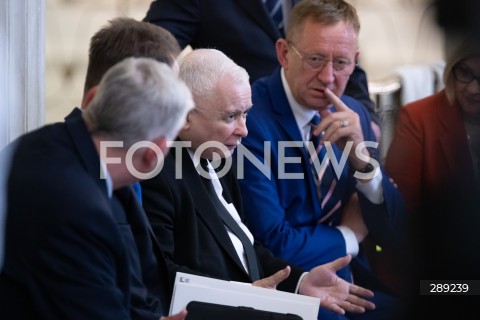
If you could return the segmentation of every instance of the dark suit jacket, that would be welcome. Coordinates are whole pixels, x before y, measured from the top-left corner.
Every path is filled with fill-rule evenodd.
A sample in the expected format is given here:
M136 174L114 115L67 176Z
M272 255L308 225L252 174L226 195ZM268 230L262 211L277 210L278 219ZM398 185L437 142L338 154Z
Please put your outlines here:
M182 48L190 45L194 48L215 48L223 52L238 64L246 68L252 80L271 73L278 65L274 43L281 36L269 16L266 9L261 0L167 0L158 0L152 2L144 20L163 27L171 32L177 39Z
M135 241L149 238L144 212L138 205L130 188L123 188L116 191L112 200L108 196L105 180L100 179L100 165L99 156L84 122L77 111L66 119L65 123L50 125L21 137L12 147L16 146L8 181L8 199L5 258L4 266L0 275L0 314L7 319L156 319L167 312L168 301L159 302L159 298L168 296L168 279L162 278L167 275L165 264L153 267L156 258L151 254L152 242L147 240L135 246ZM148 290L138 285L137 281L143 277L148 283Z
M214 207L185 147L178 155L172 149L165 159L164 167L156 177L142 182L143 205L171 270L201 275L231 281L248 282L252 281L242 265L235 250L220 216L212 209ZM273 257L270 252L256 242L254 247L259 263L261 277L269 276L283 268L288 264L284 261ZM230 199L243 218L242 205L235 178L231 172L220 179L224 190L226 199ZM289 278L280 284L279 289L286 291L293 292L299 278L303 271L292 266L292 272ZM181 178L175 178L175 166L181 166Z
M231 58L238 64L246 69L252 82L261 77L269 75L278 67L278 62L274 43L282 36L274 25L266 9L261 0L157 0L152 2L144 20L163 27L171 32L177 39L182 48L190 45L194 48L214 48L221 51ZM364 70L357 66L347 85L346 93L362 102L371 114L374 121L378 124L380 120L374 111L374 105L369 96L367 79ZM299 0L293 0L293 4Z
M335 190L323 210L320 205L313 176L301 135L283 89L279 69L274 75L259 80L252 85L252 97L253 105L247 121L248 135L241 143L263 163L265 158L264 141L271 142L271 149L266 151L271 158L270 179L250 161L245 160L244 170L245 178L239 179L243 199L250 199L244 202L245 213L254 236L275 254L307 270L317 265L331 261L346 254L345 242L341 234L334 226L338 224L340 215L339 211L322 223L318 222L341 200L343 204L352 196L356 182L350 171L347 161L336 184ZM405 225L402 198L389 180L388 176L383 170L384 203L377 205L372 203L358 191L364 219L369 231L369 236L374 242L383 246L394 246L402 237ZM364 135L366 141L375 141L374 136L369 124L370 120L364 107L351 97L341 96L342 100L359 115ZM359 273L354 272L355 281L372 289L370 281L361 282L362 277L370 273L368 266L359 256L351 261L353 267L359 266ZM285 147L285 157L289 157L291 162L281 166L281 145L282 141L298 141L301 147ZM303 179L290 179L282 178L279 173L283 166L286 173L303 174ZM341 159L342 151L333 144L337 159ZM341 273L340 276L346 277L346 273Z

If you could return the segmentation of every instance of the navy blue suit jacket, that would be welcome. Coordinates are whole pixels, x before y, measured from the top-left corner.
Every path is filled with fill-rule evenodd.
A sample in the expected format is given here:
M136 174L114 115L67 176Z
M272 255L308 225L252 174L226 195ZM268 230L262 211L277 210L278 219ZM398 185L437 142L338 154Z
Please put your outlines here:
M333 227L339 223L339 212L322 223L317 223L340 199L344 205L355 190L356 179L352 175L347 162L338 179L335 191L323 210L320 206L307 152L283 88L279 69L272 76L261 79L253 84L252 91L253 106L247 120L248 136L242 140L243 145L264 164L264 141L271 143L271 149L266 154L271 157L270 178L248 160L244 161L244 178L239 180L244 201L245 214L249 222L249 227L254 235L260 241L276 255L308 270L317 265L329 262L346 254L345 242L339 230ZM384 204L374 205L358 191L364 219L369 231L369 236L374 242L383 246L394 245L396 241L400 241L405 223L402 198L389 180L387 174L383 171ZM366 141L375 141L370 125L370 118L364 107L353 98L343 95L342 99L348 106L359 114L364 136ZM297 141L299 146L284 148L286 156L292 160L284 166L286 173L304 174L302 179L282 179L279 173L281 154L280 141ZM360 275L353 274L357 283L361 274L370 273L368 266L362 259ZM341 150L333 145L337 160L341 158ZM359 263L362 255L352 260L352 267ZM347 272L340 272L341 276L346 277Z
M100 179L100 160L91 137L78 110L61 123L50 125L25 135L12 145L15 149L8 181L8 198L5 257L4 265L0 275L0 314L7 319L157 319L168 312L169 287L166 268L161 255L153 256L154 245L145 215L130 188L115 190L113 198L108 197L105 180Z
M144 20L160 26L168 30L175 36L182 48L190 45L194 48L214 48L223 52L238 64L246 69L252 82L261 77L269 75L279 66L275 46L275 42L282 36L273 23L266 9L261 0L157 0L152 2ZM357 65L347 85L346 93L354 97L363 103L370 113L375 122L380 123L379 117L375 114L374 105L369 96L367 78L363 69ZM299 0L293 0L293 4Z

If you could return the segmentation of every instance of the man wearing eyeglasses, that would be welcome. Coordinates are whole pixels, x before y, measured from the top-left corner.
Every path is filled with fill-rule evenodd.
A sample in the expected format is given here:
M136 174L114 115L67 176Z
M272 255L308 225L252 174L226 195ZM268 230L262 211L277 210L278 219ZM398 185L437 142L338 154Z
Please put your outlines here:
M347 254L354 255L350 268L341 270L338 274L346 280L361 284L375 292L376 310L366 312L363 316L369 319L392 319L401 318L402 307L399 301L388 294L388 289L375 277L361 248L365 237L383 247L395 247L404 241L406 224L401 196L377 160L375 137L371 129L369 113L359 102L343 93L359 55L358 36L360 25L355 9L343 0L304 0L295 6L290 16L285 39L279 39L276 43L277 56L281 67L268 77L260 79L252 84L252 107L247 121L248 135L242 142L247 149L256 156L259 162L245 160L238 174L245 206L249 227L256 238L280 257L307 269ZM269 163L269 173L261 164ZM320 123L311 121L320 118Z

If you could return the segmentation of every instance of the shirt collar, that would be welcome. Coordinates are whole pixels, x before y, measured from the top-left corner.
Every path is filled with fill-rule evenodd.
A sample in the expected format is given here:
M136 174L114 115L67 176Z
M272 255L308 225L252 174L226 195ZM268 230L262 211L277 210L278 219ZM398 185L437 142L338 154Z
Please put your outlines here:
M297 102L293 96L290 88L286 80L283 67L281 70L281 79L282 83L287 99L292 111L298 127L302 132L307 128L309 123L315 114L318 114L318 112L304 107ZM307 137L303 136L304 140Z
M100 160L101 176L101 178L104 178L106 183L108 197L111 198L113 193L113 184L112 179L104 162Z

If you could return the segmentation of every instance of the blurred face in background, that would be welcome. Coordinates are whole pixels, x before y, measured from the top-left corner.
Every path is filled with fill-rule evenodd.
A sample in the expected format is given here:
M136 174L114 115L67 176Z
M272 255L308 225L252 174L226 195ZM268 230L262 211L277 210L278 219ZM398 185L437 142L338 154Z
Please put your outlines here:
M475 56L461 61L454 66L453 73L455 80L455 94L457 101L461 107L467 119L472 120L480 125L480 56Z

